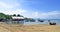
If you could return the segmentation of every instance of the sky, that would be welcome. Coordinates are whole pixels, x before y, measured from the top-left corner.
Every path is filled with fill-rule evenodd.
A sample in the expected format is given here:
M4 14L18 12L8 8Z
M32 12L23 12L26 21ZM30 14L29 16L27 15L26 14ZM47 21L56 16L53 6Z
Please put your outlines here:
M34 18L47 19L60 19L60 0L0 0L0 13L3 13L11 15L12 13L12 15L15 14L19 14L25 16L23 17Z

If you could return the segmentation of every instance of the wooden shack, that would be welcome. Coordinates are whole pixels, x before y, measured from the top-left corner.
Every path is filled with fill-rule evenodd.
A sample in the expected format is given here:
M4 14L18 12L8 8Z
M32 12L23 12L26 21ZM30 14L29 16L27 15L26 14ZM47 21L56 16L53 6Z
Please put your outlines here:
M24 21L24 17L13 16L12 19L12 23L18 23L16 24L22 23L23 25Z

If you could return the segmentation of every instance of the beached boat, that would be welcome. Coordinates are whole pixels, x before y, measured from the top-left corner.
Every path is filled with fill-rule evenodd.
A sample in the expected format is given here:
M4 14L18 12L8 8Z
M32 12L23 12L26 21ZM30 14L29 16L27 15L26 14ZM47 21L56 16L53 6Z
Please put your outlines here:
M39 22L44 22L44 20L42 20L38 19Z
M49 21L51 20L48 20L49 24L52 25L56 25L56 23L54 21L53 23Z

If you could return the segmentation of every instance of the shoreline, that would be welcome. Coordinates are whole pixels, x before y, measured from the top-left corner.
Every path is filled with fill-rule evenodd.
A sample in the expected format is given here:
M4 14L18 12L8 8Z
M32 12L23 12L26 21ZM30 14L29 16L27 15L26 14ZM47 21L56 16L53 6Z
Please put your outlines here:
M10 24L2 23L4 24L0 24L0 29L1 27L0 32L60 32L60 26L54 25L44 25L46 24L40 25L41 24L35 25L29 25L25 26L27 25L14 24Z

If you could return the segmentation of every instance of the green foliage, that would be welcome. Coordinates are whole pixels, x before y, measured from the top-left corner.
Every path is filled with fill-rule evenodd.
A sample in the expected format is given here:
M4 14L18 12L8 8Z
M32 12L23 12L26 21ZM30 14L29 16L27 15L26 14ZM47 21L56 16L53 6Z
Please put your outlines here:
M24 17L22 15L19 14L16 16L20 17Z
M13 14L13 16L24 17L22 15L18 14L19 15Z
M12 19L12 16L10 15L6 15L7 20L8 19Z
M13 14L13 16L16 16L16 14Z
M27 22L31 19L27 18L24 18L26 22L27 20Z
M33 19L29 20L32 22L35 22L35 20Z
M31 18L25 18L26 21L29 22L27 21L35 22L35 20Z
M5 19L3 18L8 19L12 19L12 16L3 14L4 13L0 13L0 18L1 18Z
M0 13L0 18L6 18L6 15L2 13Z
M16 16L23 17L23 16L19 14L17 16L16 14L10 15L5 15L4 13L0 13L0 18L11 19L12 19L12 16Z

